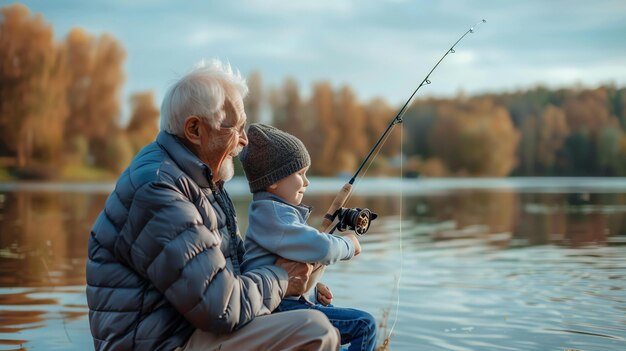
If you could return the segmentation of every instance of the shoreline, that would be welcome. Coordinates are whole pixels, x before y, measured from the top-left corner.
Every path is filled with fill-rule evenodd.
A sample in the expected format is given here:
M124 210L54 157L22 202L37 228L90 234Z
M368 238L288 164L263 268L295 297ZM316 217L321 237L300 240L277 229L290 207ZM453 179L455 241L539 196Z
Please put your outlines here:
M455 191L472 190L529 192L540 193L599 193L626 192L626 177L518 177L496 178L409 178L387 177L378 178L369 177L359 179L354 185L356 195L385 195L394 194L421 195L442 193L443 194ZM0 191L4 192L23 191L48 192L99 193L110 193L115 187L115 181L39 181L21 180L19 181L0 181ZM348 179L341 178L310 177L311 182L307 194L335 194ZM234 196L250 195L247 182L243 176L236 176L230 181L226 183L226 189Z

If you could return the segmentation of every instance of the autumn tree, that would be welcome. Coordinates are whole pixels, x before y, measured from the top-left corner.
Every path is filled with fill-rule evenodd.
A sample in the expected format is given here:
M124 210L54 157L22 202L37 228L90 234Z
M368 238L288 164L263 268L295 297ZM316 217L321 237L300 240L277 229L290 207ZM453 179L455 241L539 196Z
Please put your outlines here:
M130 121L126 129L126 133L133 149L133 154L136 154L142 147L155 140L159 130L158 124L159 118L159 110L155 104L153 91L134 93L130 98L132 109Z
M558 170L561 174L590 176L597 175L613 175L619 167L614 160L617 156L616 152L619 148L619 143L621 126L618 117L611 114L614 110L610 100L609 88L602 87L591 90L583 90L569 95L563 104L563 108L568 127L573 132L568 137L560 154L562 160Z
M610 125L617 126L618 122L616 118L610 114L609 101L606 88L600 88L592 90L585 90L575 95L570 96L564 103L563 107L568 127L573 131L580 131L587 130L591 132L591 137L594 139L603 128Z
M55 47L52 27L45 23L41 15L31 16L29 9L19 3L0 9L2 20L0 24L0 102L0 132L2 139L0 146L3 153L15 155L18 167L24 167L36 160L40 162L53 162L59 158L63 138L62 129L63 123L67 116L67 107L65 98L67 81L67 75L64 55Z
M508 175L517 162L515 154L519 139L519 133L513 125L507 110L501 106L497 106L489 99L476 99L463 104L450 104L440 107L437 118L431 132L430 139L435 156L441 159L449 170L455 174L461 175L484 176L504 176Z
M365 133L367 137L367 149L371 148L374 144L382 135L398 112L393 108L382 98L375 98L365 105L366 123ZM381 155L388 157L397 156L400 152L401 148L400 142L402 141L400 130L402 126L396 125L389 135L381 149Z
M522 137L519 150L523 175L553 175L556 158L570 132L567 123L564 111L560 108L550 105L541 113L539 118L532 115L527 116L522 123L521 131Z
M63 46L72 72L68 96L68 103L70 107L70 112L65 128L66 139L69 143L67 149L70 154L77 152L77 145L88 144L88 153L82 162L92 163L96 165L106 163L110 156L104 154L115 148L109 145L116 139L111 136L122 132L119 125L120 109L119 101L122 84L124 80L123 65L126 54L120 43L110 35L106 34L95 37L78 28L70 31Z
M313 90L313 94L310 101L310 107L319 122L319 127L316 133L317 137L320 142L313 150L316 162L313 163L312 168L316 171L323 175L335 175L334 157L338 147L340 132L335 126L333 92L330 83L326 82L321 82L314 85Z
M90 125L88 115L92 113L88 94L92 81L92 73L94 69L95 62L94 37L81 28L73 28L68 34L64 42L61 44L67 58L68 67L71 67L70 74L70 80L68 90L68 103L70 111L70 118L66 121L65 132L67 140L71 140L79 136L83 136L87 140L87 131Z
M293 78L287 78L281 87L277 89L273 89L270 95L270 102L273 112L273 122L276 127L280 129L288 132L297 136L299 130L301 125L301 116L299 115L302 101L300 96L298 84Z
M542 113L536 133L537 137L536 139L535 158L541 174L547 174L554 167L557 153L562 148L565 141L570 132L566 119L565 112L560 108L550 105Z
M333 161L336 172L351 173L355 171L362 159L367 153L369 144L366 132L366 116L363 108L357 99L353 91L349 87L344 86L336 93L334 113L334 126L340 134L337 153Z
M73 28L61 44L61 49L67 58L67 66L72 68L69 71L69 80L67 92L67 102L69 109L69 117L66 121L64 128L65 142L65 163L70 164L87 164L90 159L90 140L87 132L89 125L87 117L91 112L87 93L91 84L91 73L94 69L95 53L93 48L95 39L91 35L81 28Z
M254 71L248 76L247 81L249 92L244 101L247 118L248 123L255 123L260 121L263 103L265 97L264 94L262 82L262 78L260 72Z

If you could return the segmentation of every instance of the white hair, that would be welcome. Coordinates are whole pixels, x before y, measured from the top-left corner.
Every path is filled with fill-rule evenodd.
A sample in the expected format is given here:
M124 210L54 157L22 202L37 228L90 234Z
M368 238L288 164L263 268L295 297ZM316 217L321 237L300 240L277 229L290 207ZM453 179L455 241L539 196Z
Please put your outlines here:
M242 99L248 94L247 84L238 71L234 72L229 63L223 63L217 59L207 62L203 60L190 72L184 76L171 86L166 93L161 106L161 112L160 129L174 135L183 136L184 122L187 117L194 115L204 119L215 129L219 128L225 117L223 107L226 97L233 92L239 92Z

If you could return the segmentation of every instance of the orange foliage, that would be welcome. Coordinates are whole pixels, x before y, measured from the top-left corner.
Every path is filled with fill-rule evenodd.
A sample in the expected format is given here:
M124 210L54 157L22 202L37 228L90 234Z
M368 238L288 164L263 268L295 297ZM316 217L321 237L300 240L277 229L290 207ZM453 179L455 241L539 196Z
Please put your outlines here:
M52 28L44 22L40 15L31 17L28 8L20 4L16 4L0 9L3 19L0 23L0 96L0 129L3 147L10 151L15 152L18 166L23 167L31 164L34 158L47 162L57 160L62 141L62 126L67 114L67 108L65 100L66 70L64 57L54 45Z
M334 122L334 109L333 94L331 84L327 83L319 83L314 86L314 90L310 105L318 119L319 126L317 135L322 142L319 148L313 149L320 152L315 152L315 156L312 169L324 175L329 175L334 174L335 170L334 163L334 157L338 146L339 138L339 131Z
M264 97L263 93L262 84L262 80L261 75L258 71L254 71L248 76L247 81L249 92L244 102L248 123L252 123L259 122L260 120L262 105Z
M540 87L525 92L475 97L460 96L455 99L428 99L415 101L404 116L405 145L402 149L400 128L395 127L372 164L372 173L398 175L394 168L402 157L414 160L414 171L435 176L579 175L626 175L626 90L608 86L595 89L551 91ZM72 29L62 43L55 43L52 27L39 15L32 15L24 5L14 4L0 9L0 162L12 157L19 168L76 163L97 166L118 172L141 147L155 138L159 111L150 92L142 92L131 97L132 115L127 129L120 126L120 93L124 79L123 64L126 54L121 44L110 35L94 36L79 28ZM259 121L264 101L268 101L274 125L301 138L312 156L312 173L330 176L354 171L397 113L397 108L378 98L363 104L350 86L334 90L328 81L314 84L310 98L302 97L296 80L288 78L281 87L264 94L260 72L253 72L249 78L250 93L244 105L250 122Z
M569 97L564 104L564 108L568 126L572 131L589 130L594 136L605 126L618 124L616 118L611 116L608 108L609 103L606 89L600 88L593 90L585 90L575 95Z
M385 131L392 119L398 112L384 100L380 98L375 98L365 106L366 120L366 127L367 139L369 143L366 148L369 149L383 133ZM400 152L401 137L400 128L397 124L396 126L394 126L381 150L381 154L388 157L397 156Z
M494 105L493 100L483 99L475 99L462 104L444 104L439 107L438 116L431 131L430 140L435 156L441 159L453 175L482 176L507 176L516 164L515 152L520 138L519 132L513 125L508 111L503 107Z
M159 130L158 126L159 112L155 105L153 93L149 91L133 94L131 97L132 111L130 121L126 129L126 132L130 141L133 146L134 153L137 153L141 148L154 140Z
M64 162L89 164L112 169L119 169L106 160L120 159L119 155L111 154L128 147L111 147L111 141L126 137L119 126L120 112L119 98L124 77L123 66L125 51L116 39L106 34L96 37L78 28L72 29L65 40L55 44L52 27L44 21L41 15L31 16L29 9L21 4L14 4L0 9L0 102L0 156L13 156L18 170L23 169L48 167L56 170ZM145 135L154 135L157 126L135 121L131 129L136 140L144 141L148 139ZM147 101L139 103L144 111L139 114L150 113L153 123L158 114L151 97ZM118 141L115 145L128 145L130 141Z

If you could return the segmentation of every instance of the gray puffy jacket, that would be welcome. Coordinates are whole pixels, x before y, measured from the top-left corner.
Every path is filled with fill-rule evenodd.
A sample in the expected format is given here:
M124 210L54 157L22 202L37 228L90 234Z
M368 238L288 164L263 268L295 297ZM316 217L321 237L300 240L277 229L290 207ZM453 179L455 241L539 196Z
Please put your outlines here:
M210 169L192 153L173 135L161 131L154 143L148 145L138 154L121 176L94 225L91 234L87 266L87 292L90 326L96 350L172 350L184 344L196 328L218 334L232 332L258 316L270 313L280 302L287 287L287 273L282 269L270 264L241 275L240 266L243 254L243 245L237 228L234 207L228 195L222 187L213 183Z

